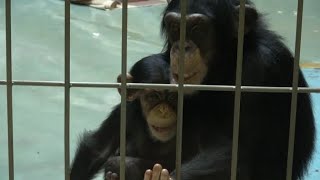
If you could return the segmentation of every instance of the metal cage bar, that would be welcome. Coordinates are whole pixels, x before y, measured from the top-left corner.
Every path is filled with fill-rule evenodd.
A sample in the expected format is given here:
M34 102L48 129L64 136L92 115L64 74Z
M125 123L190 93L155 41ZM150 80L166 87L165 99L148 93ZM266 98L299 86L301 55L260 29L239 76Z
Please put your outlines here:
M293 161L294 151L295 129L296 123L297 101L298 92L299 70L299 64L300 58L301 42L302 30L303 8L303 0L298 0L298 8L297 12L298 12L297 16L296 33L295 51L294 64L293 72L292 91L291 103L290 122L289 134L288 147L287 170L287 174L286 178L287 180L291 180L292 178L292 171Z
M241 86L241 92L249 92L272 93L289 93L293 92L292 87L277 87L263 86L265 87L259 86ZM42 87L40 86L51 87L63 87L65 86L63 81L36 81L16 80L12 80L12 86L37 86ZM235 86L225 85L202 85L184 84L183 86L185 90L193 90L214 91L235 91ZM92 82L70 82L70 87L80 88L120 88L122 83L114 83ZM163 89L177 90L179 85L175 84L159 84L137 83L127 83L127 89L142 89L146 88ZM320 88L310 87L298 87L298 93L320 93ZM0 80L0 85L6 85L8 84L6 80Z
M64 135L64 146L65 176L65 180L70 180L70 0L65 0L65 42L64 46L65 52L65 72L64 77L65 75L64 84Z
M7 92L7 114L8 134L8 152L9 176L9 180L14 180L14 156L13 147L14 149L13 140L13 109L12 82L12 63L11 32L11 0L7 0L5 1L6 11L5 9L6 17L6 66Z
M294 140L296 117L297 99L298 93L320 93L320 88L298 87L299 73L299 66L301 43L302 22L303 12L303 0L298 0L298 9L296 33L295 56L292 87L271 87L249 86L241 86L241 82L243 47L245 12L245 0L240 0L240 7L238 39L237 69L236 86L212 85L192 85L183 83L183 78L179 78L178 85L174 84L157 84L135 83L127 83L126 79L127 63L127 38L128 4L127 0L123 0L122 19L122 71L121 69L122 83L82 82L70 82L70 0L65 0L65 77L64 81L36 81L12 80L12 62L11 27L11 0L5 0L6 30L6 80L0 80L0 85L6 86L7 92L7 110L8 132L8 153L9 175L9 180L14 180L13 125L13 106L12 102L13 98L12 91L13 86L39 86L64 87L65 93L65 117L64 121L65 127L64 131L65 135L64 141L65 155L65 179L70 180L70 174L69 172L70 160L70 87L76 87L99 88L121 88L121 109L120 152L121 159L120 166L121 167L120 176L121 180L125 180L125 150L126 140L125 136L126 130L126 89L141 88L173 89L178 90L179 97L178 100L178 114L177 137L176 152L177 156L176 161L177 179L180 180L182 140L183 108L183 93L185 89L219 91L235 91L234 124L232 151L231 180L236 180L237 158L240 110L241 96L241 92L288 93L292 94L290 121L290 131L288 143L287 180L292 179L292 171ZM180 60L184 59L184 52L186 16L186 0L181 0L180 44ZM179 77L183 77L184 63L179 63Z
M177 180L181 180L181 162L182 156L181 158L182 150L182 138L183 116L184 85L183 87L184 82L184 67L185 53L185 49L186 27L187 2L186 0L181 0L180 3L181 18L180 21L180 33L179 52L180 50L179 58L180 60L178 72L179 76L178 83L178 91L177 118L177 122L176 143L176 160L175 164L176 168L176 178Z
M127 81L126 77L127 71L127 40L128 10L128 0L124 0L122 3L122 49L121 78L121 112L120 133L120 180L125 180L125 166L126 146L126 107L127 87Z
M234 104L234 118L233 131L232 150L231 171L231 180L236 180L237 176L237 167L238 155L239 133L240 116L241 96L241 88L242 72L243 50L244 38L244 34L245 12L245 0L240 0L239 24L238 31L238 43L237 56L236 77L235 95Z

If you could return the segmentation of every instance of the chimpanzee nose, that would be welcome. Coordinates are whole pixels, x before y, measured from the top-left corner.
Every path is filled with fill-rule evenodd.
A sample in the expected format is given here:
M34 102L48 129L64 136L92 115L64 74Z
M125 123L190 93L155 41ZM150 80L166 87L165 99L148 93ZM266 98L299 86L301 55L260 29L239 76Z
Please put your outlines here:
M191 50L192 48L192 47L189 43L185 43L184 45L184 49L186 53L187 52ZM172 48L176 51L180 51L180 44L179 43L175 43Z

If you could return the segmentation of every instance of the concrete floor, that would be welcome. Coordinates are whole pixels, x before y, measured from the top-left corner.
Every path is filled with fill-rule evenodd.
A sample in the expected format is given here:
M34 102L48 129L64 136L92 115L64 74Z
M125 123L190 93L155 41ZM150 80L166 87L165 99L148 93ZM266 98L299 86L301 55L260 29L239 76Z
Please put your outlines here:
M64 122L63 88L41 87L14 87L14 126L15 180L36 180L40 179L55 180L62 180L64 176L63 122ZM56 0L12 0L12 32L13 78L20 80L46 80L59 81L64 79L64 2ZM71 81L104 82L114 82L121 69L121 9L110 11L103 11L91 8L76 6L71 6ZM113 106L121 100L116 89L71 88L71 159L73 157L78 137L85 129L95 129L108 114ZM159 35L159 20L163 6L153 6L141 8L130 8L129 13L128 36L128 67L142 57L160 51L163 45ZM303 69L308 81L312 87L320 87L320 60L320 10L320 1L316 0L305 1L302 53L301 51L302 66L307 68ZM269 1L261 0L256 0L257 7L266 13L271 27L285 37L286 42L290 48L294 50L295 26L295 14L296 4L289 0L273 0ZM6 97L4 85L0 87L0 180L8 180L7 149ZM4 0L0 0L0 79L5 79L5 41ZM306 180L320 180L320 142L318 137L317 142L317 149ZM318 130L320 126L320 94L312 94ZM319 130L317 136L320 137Z

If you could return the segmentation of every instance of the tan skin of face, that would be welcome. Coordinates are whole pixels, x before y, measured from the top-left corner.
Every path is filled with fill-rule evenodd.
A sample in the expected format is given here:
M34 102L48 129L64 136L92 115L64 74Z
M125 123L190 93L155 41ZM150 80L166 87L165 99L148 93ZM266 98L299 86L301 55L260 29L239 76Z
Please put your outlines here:
M176 112L174 107L168 103L168 99L174 102L176 101L176 93L171 93L162 91L152 90L143 90L140 96L140 100L142 109L148 125L150 134L154 139L162 142L166 142L175 137L176 133L176 118L177 120Z

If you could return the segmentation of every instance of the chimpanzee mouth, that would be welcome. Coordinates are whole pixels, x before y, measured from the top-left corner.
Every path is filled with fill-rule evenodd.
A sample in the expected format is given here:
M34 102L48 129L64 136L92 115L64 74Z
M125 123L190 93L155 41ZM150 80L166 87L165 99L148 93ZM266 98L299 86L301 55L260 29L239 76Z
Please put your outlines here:
M171 131L173 127L174 128L176 126L173 125L165 127L160 127L152 125L151 125L154 130L159 133L165 133Z
M198 74L198 71L195 71L195 72L187 74L184 74L184 81L187 81L191 79ZM173 73L173 77L178 83L179 75L177 73Z

